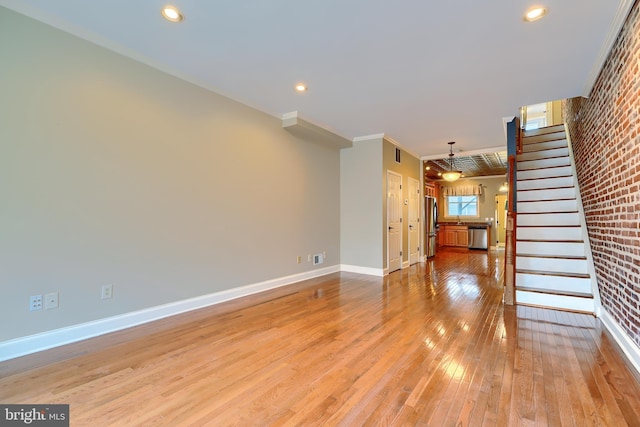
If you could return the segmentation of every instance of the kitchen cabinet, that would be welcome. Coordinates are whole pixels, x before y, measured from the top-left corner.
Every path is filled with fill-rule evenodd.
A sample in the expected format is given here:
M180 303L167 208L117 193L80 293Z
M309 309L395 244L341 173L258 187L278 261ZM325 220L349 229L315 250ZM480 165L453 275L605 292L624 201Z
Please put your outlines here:
M442 237L440 241L442 245L447 246L451 246L468 247L468 227L465 225L441 225L440 232Z

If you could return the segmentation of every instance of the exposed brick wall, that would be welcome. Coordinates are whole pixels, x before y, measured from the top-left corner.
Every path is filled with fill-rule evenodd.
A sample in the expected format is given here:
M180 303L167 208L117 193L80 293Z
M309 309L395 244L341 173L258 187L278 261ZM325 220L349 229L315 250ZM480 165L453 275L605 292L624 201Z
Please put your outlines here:
M638 133L640 110L640 4L637 0L588 98L577 98L563 102L563 108L573 147L579 181L600 292L603 305L635 342L640 346L640 139Z

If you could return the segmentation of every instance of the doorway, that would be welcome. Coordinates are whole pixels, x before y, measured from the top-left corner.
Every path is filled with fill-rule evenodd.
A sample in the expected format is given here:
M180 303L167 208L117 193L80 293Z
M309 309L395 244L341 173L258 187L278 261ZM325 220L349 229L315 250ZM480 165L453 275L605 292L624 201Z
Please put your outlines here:
M388 273L401 269L402 263L402 176L391 171L387 171L387 253Z
M495 207L496 229L496 247L505 247L506 241L506 226L507 208L507 204L508 194L500 194L495 196Z
M410 265L416 264L419 260L420 256L420 225L419 221L420 215L420 185L419 181L413 178L408 178L408 230L408 240L409 262Z

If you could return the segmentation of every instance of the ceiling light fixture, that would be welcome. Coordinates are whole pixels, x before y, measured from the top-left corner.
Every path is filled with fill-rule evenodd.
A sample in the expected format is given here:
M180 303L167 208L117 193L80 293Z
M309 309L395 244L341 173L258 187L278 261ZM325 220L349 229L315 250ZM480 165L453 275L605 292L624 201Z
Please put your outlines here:
M300 92L304 92L308 89L306 85L302 83L297 83L295 87L296 91Z
M538 20L544 17L547 13L547 9L543 7L539 6L536 6L531 8L525 13L524 20L528 22L533 22Z
M508 192L508 184L509 183L505 182L499 187L499 192Z
M454 162L453 157L454 156L453 149L453 144L455 144L455 140L447 143L450 145L449 164L450 168L449 171L443 173L442 176L446 181L452 182L458 180L462 175L461 171L453 170L454 166Z
M164 18L172 22L180 22L184 20L184 16L181 13L175 6L167 5L163 7L161 12Z

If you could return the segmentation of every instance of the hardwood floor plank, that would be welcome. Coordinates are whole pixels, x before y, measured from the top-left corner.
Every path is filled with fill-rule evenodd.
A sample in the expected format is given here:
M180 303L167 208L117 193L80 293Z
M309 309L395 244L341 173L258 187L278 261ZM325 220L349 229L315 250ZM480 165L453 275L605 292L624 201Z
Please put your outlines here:
M598 320L590 316L529 307L502 306L504 261L501 253L452 248L439 252L435 258L383 278L347 273L332 274L33 355L0 363L0 401L4 403L70 403L72 426L215 425L325 426L329 425L400 426L497 426L520 425L553 426L590 425L636 426L640 417L640 387Z

